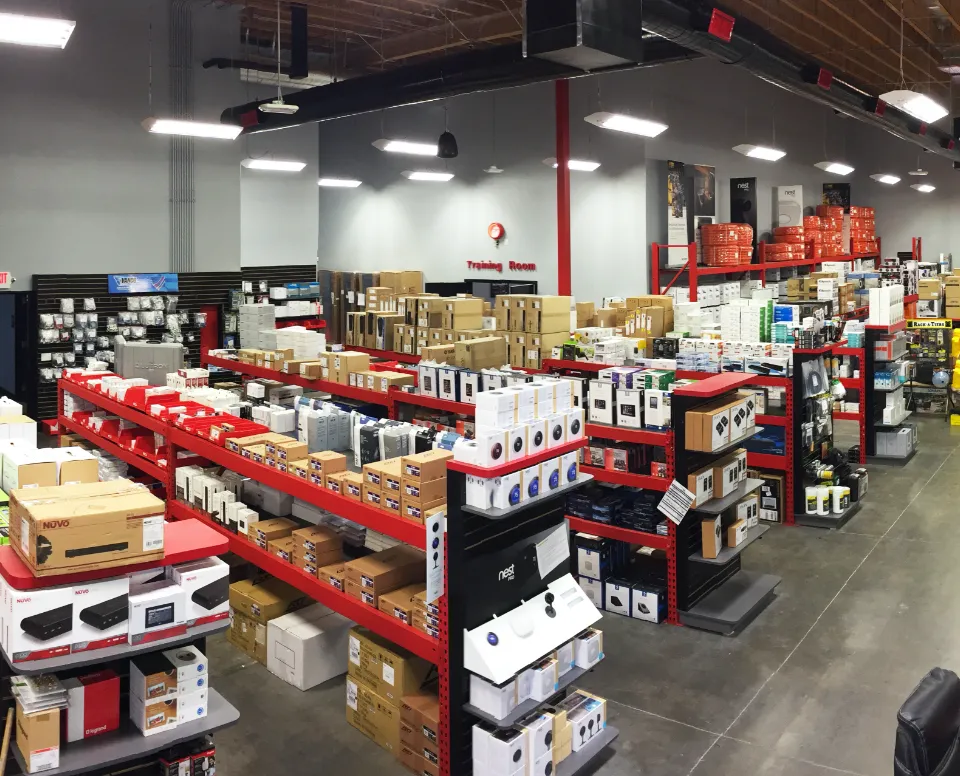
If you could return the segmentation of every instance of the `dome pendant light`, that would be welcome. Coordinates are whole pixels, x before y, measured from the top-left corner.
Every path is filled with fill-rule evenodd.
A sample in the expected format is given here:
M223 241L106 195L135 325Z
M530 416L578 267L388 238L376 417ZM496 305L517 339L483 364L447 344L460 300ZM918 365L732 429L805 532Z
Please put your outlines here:
M458 145L455 136L448 129L447 106L445 102L444 109L444 120L445 128L438 140L437 147L437 157L441 159L452 159L457 158L459 154Z

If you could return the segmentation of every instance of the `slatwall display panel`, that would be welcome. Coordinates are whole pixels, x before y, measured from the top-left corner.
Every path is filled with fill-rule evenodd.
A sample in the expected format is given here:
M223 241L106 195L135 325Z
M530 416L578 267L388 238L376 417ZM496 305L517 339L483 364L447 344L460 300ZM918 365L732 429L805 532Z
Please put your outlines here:
M315 264L300 265L265 266L259 267L241 267L242 281L254 282L254 292L257 293L257 282L266 281L269 286L279 286L289 283L317 282L317 269Z
M40 382L40 368L51 364L41 364L41 354L73 351L73 341L40 345L38 331L40 323L39 315L44 313L59 314L61 298L73 298L75 313L83 313L83 299L94 298L98 317L97 335L108 336L106 318L127 310L127 299L131 294L108 294L108 276L104 274L64 275L33 275L33 286L36 329L31 332L37 355L35 404L31 408L32 416L40 420L55 418L57 414L57 383ZM219 306L221 321L224 308L228 308L230 291L240 287L241 272L203 272L178 274L179 291L174 294L140 294L136 296L174 296L178 298L177 311L190 313L190 323L181 326L186 345L185 366L200 367L200 330L194 322L194 313L201 312L205 305ZM164 326L148 326L145 340L159 341L166 330ZM83 356L77 355L77 365L84 365Z

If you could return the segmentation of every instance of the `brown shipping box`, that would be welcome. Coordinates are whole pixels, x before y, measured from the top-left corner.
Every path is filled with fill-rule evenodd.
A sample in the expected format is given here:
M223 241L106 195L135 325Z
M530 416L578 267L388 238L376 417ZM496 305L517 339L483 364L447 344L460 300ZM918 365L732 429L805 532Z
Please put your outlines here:
M10 492L10 544L37 576L95 570L161 559L164 554L164 503L140 486L126 480L117 480L112 482L20 489ZM39 536L44 538L43 552L38 554ZM77 549L89 552L73 557Z
M399 755L400 745L399 735L400 725L399 708L395 703L391 703L356 678L347 678L346 685L346 718L349 724L361 732L384 749L396 755Z
M508 331L511 329L510 324L510 312L513 300L512 295L501 295L496 297L494 305L494 316L496 320L496 326L498 331Z
M237 581L229 586L229 603L231 608L254 621L265 624L270 620L314 602L298 590L278 579L268 578L257 584L250 580Z
M593 302L576 302L577 328L580 328L592 326L595 315L595 306Z
M231 610L230 627L227 632L227 640L243 652L265 665L267 664L266 624L258 622L236 611Z
M22 707L18 701L16 712L16 744L27 767L27 773L36 773L51 769L55 762L59 763L60 733L60 710L56 709L28 714L24 712Z
M438 363L446 363L451 364L455 361L456 350L454 344L443 344L445 345L433 346L421 349L421 359L424 361L434 361Z
M558 332L569 332L570 326L571 298L567 296L534 296L525 312L524 321L524 331L531 332L551 333Z
M424 582L417 582L380 595L378 603L379 610L389 616L394 617L409 625L412 621L415 604L415 596L426 588Z
M435 750L438 744L439 736L439 719L440 715L439 700L436 694L427 692L404 695L401 702L400 710L401 722L407 724L420 739L419 743ZM418 739L411 739L411 744Z
M498 368L504 366L508 360L506 341L503 337L484 337L463 342L457 342L454 346L454 365L476 371L487 368Z
M346 563L346 580L361 587L361 600L375 607L379 604L379 595L413 583L424 581L426 568L424 553L406 545L399 545Z
M419 692L432 667L430 663L365 628L355 627L350 632L349 645L348 676L364 684L390 703L399 706L403 696Z
M449 451L435 449L412 455L401 457L402 478L424 482L446 477L446 469L447 461L453 458L453 454Z

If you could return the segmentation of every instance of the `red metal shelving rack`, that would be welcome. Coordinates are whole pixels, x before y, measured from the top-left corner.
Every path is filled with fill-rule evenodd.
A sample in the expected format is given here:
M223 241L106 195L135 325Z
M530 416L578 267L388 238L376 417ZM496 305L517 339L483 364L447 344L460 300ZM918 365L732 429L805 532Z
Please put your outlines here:
M167 479L167 472L156 463L134 452L122 447L83 425L61 414L57 418L60 427L80 436L121 460L162 482Z
M474 404L453 401L415 393L409 393L393 387L387 395L390 401L391 417L396 418L395 407L399 404L422 407L471 417L475 415L476 408Z
M624 528L619 526L609 525L595 521L567 515L567 519L572 530L580 531L603 537L634 544L638 544L657 549L668 550L670 543L669 535L663 535Z
M381 350L373 348L368 348L357 346L348 346L349 350L365 353L373 357L414 365L419 363L422 358L418 355L407 354L394 351Z
M447 470L460 472L466 474L488 478L494 478L532 466L580 449L585 446L586 440L582 438L512 461L496 467L482 467L458 461L450 460L447 464Z
M619 441L663 447L672 444L673 437L670 432L641 429L625 428L617 426L609 426L600 424L589 423L585 424L585 435L589 437L609 439Z
M597 481L664 492L668 489L672 479L636 473L623 472L585 465L581 465L581 472L592 475Z

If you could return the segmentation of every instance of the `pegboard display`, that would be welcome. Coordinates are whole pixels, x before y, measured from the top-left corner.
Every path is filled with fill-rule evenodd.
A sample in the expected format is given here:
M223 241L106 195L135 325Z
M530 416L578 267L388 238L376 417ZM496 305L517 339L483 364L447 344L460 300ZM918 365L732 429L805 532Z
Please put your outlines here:
M108 320L116 320L119 328L141 326L140 312L159 313L154 322L144 325L143 340L160 341L167 332L168 297L176 297L176 312L181 319L180 330L185 348L184 365L200 367L200 328L197 317L205 306L214 305L222 310L230 305L230 293L241 286L241 272L207 272L179 274L179 290L175 293L139 294L109 294L107 274L69 275L33 275L33 318L35 325L31 332L37 363L34 377L36 389L28 402L31 416L39 420L55 418L57 414L57 382L45 380L46 370L57 370L68 364L70 353L77 364L83 365L85 357L112 351L115 331L108 331ZM128 298L164 297L164 309L131 311ZM121 313L127 315L138 314L137 323L120 323Z

